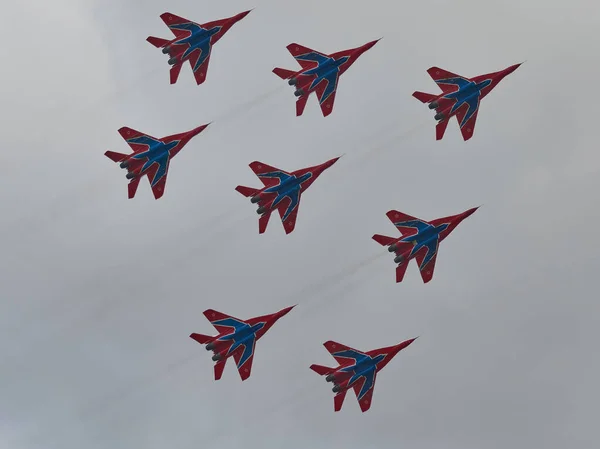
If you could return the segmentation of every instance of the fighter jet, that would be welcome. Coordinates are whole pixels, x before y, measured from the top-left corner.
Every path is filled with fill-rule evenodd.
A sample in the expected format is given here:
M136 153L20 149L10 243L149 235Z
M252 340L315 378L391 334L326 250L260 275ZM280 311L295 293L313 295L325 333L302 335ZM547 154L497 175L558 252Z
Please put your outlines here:
M475 212L478 207L467 210L460 214L436 219L429 222L416 218L395 210L388 211L386 215L398 229L402 235L399 239L376 234L372 238L383 246L388 246L388 252L394 252L396 256L394 262L399 264L396 269L396 282L402 282L409 262L412 258L416 258L424 284L432 280L439 244L466 218Z
M183 63L189 60L198 86L205 81L212 47L232 26L246 16L251 10L236 15L232 17L201 24L196 23L168 12L163 13L160 17L176 37L171 40L150 36L146 40L155 46L162 49L163 54L168 54L170 58L168 62L172 67L170 71L170 84L176 83Z
M394 357L397 353L411 344L417 338L413 338L393 346L362 352L333 341L324 342L324 346L340 365L335 368L314 364L309 367L318 374L327 376L325 380L333 383L334 401L334 412L341 410L347 390L353 388L363 414L371 407L373 394L377 373L383 369Z
M106 150L105 155L115 162L120 163L120 167L127 170L126 178L131 180L128 186L128 199L134 198L141 178L145 175L148 176L155 199L163 197L168 172L171 159L177 155L190 140L204 130L210 124L206 124L189 131L160 138L156 138L127 127L123 127L118 130L119 134L123 137L133 150L132 154L128 155Z
M302 68L298 71L293 71L281 68L276 68L272 71L284 80L288 80L288 84L296 87L295 96L299 97L296 103L296 115L299 116L303 114L308 98L312 92L316 92L324 118L332 113L339 78L361 55L375 45L380 39L356 48L341 51L328 55L295 43L290 44L286 47Z
M252 162L249 166L265 185L264 189L257 189L238 185L235 190L245 196L250 197L253 204L258 203L257 212L260 216L259 221L259 234L265 233L271 214L276 208L280 215L286 234L291 233L295 228L296 221L301 195L321 174L325 170L333 165L340 158L338 157L319 165L297 170L290 173L257 161Z
M437 67L432 67L426 71L442 90L441 94L437 95L416 91L412 95L422 102L429 104L429 109L435 109L436 113L435 118L438 122L436 126L436 140L441 140L444 134L450 118L456 115L464 141L470 140L473 134L481 100L505 77L516 70L522 64L520 63L500 71L474 77L468 78L452 73Z
M214 369L215 380L219 380L222 375L227 359L233 356L242 381L246 380L250 376L251 372L256 342L271 328L276 321L285 315L295 306L290 306L276 313L243 320L209 309L203 312L206 317L216 329L219 334L214 337L196 333L192 333L190 337L201 344L206 345L206 350L214 353L212 360L216 362Z

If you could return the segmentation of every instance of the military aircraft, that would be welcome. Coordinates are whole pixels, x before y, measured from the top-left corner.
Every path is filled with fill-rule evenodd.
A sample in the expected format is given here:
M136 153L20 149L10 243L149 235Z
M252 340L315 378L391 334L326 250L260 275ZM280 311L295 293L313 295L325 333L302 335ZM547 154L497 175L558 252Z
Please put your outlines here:
M380 39L356 48L341 51L328 55L295 43L289 44L286 48L301 66L301 70L293 71L281 68L276 68L272 71L281 78L288 81L289 85L295 86L295 96L299 97L296 103L296 115L301 116L305 108L308 98L312 92L316 92L324 118L332 112L338 84L339 77L365 52L375 45Z
M435 118L438 122L436 126L436 140L441 140L444 134L450 118L456 115L464 141L469 140L473 135L481 100L505 77L516 70L522 63L511 66L503 70L474 77L468 78L452 73L437 67L432 67L426 71L442 90L441 94L437 95L416 91L412 95L423 103L428 103L429 109L435 109L436 113Z
M260 216L259 223L259 234L265 233L271 214L276 208L280 215L286 234L291 233L295 228L296 221L301 194L320 176L322 172L333 165L340 158L338 157L319 165L297 170L290 173L257 161L248 164L265 186L262 190L238 185L235 190L247 197L251 197L251 203L258 203L257 212Z
M212 360L216 362L214 369L215 380L219 380L222 375L227 359L233 356L242 381L246 380L250 376L251 372L256 342L271 328L276 321L285 315L296 306L290 306L276 313L243 320L222 313L211 309L204 311L206 317L216 329L219 334L213 337L197 333L193 333L189 336L200 344L206 345L206 350L214 353Z
M148 176L155 199L163 197L168 172L171 159L177 155L190 140L204 130L210 124L206 124L189 131L160 138L156 138L127 127L123 127L118 130L119 134L123 137L133 150L132 154L128 155L106 150L105 155L116 163L120 163L120 168L128 169L126 178L131 180L128 186L128 199L134 198L141 178L145 175Z
M409 261L415 257L419 265L420 273L424 283L431 281L434 271L439 245L463 220L475 212L478 207L467 210L460 214L436 219L429 222L411 216L395 210L388 211L386 215L398 229L402 235L399 239L376 234L372 238L383 246L389 246L387 251L396 253L394 262L399 264L396 269L396 282L402 282Z
M314 364L309 367L321 376L326 375L326 382L333 382L334 402L334 412L341 410L347 390L353 388L363 414L371 407L374 388L377 374L394 358L397 353L408 346L418 338L417 337L392 346L363 352L333 341L324 342L324 346L340 365L334 368Z
M170 71L170 84L176 83L184 61L190 61L196 82L199 86L205 81L211 53L212 47L233 25L245 17L252 10L248 10L231 17L200 24L191 21L168 12L163 13L160 17L176 37L171 40L150 36L146 40L155 46L162 49L163 54L168 54L170 58L168 62L172 67Z

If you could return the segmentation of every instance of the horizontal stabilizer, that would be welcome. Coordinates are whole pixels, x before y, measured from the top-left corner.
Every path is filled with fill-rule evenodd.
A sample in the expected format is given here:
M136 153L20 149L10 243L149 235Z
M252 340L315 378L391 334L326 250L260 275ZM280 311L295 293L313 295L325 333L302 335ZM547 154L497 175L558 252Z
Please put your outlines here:
M211 342L214 338L210 336L204 335L205 334L192 333L189 337L193 339L196 341L201 344L206 344Z
M252 197L256 195L261 191L259 190L254 188L243 186L238 186L234 189L243 195L247 197Z
M436 99L438 95L435 95L418 91L416 91L411 95L417 99L424 103L428 103Z
M269 220L271 215L271 211L269 211L261 216L259 219L259 234L263 234L266 231Z
M377 234L376 234L372 236L372 239L376 241L378 243L383 246L388 246L396 242L397 238L394 238Z
M174 84L176 83L180 73L182 67L182 63L178 63L174 65L173 65L170 70L170 84Z
M222 376L225 366L227 358L222 360L219 360L214 366L214 376L215 380L219 380Z
M290 70L285 69L281 68L277 68L273 69L273 71L276 75L285 80L292 78L292 77L297 73Z
M397 283L402 282L403 279L408 265L408 261L405 261L396 267L396 281Z
M141 177L136 177L132 179L128 185L128 198L130 199L134 198L140 182Z
M310 366L310 369L322 376L325 375L332 373L335 371L335 369L320 365L314 364Z
M124 154L111 151L107 151L103 154L115 162L120 162L127 158L129 156Z
M146 40L154 46L158 48L164 47L165 46L170 43L170 41L166 39L156 37L152 36L149 36Z
M334 397L334 411L337 412L341 410L346 394L347 390L343 390L335 396Z

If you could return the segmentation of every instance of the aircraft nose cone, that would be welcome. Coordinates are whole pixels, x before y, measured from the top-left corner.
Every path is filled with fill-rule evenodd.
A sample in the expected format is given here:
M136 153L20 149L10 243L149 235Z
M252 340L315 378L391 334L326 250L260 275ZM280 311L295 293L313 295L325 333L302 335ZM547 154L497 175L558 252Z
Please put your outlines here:
M235 21L238 21L242 19L248 15L254 8L251 9L238 14L234 18Z
M342 156L331 159L324 164L324 168L328 168L330 167L338 161L341 157Z
M282 317L288 313L295 307L298 305L296 304L294 305L281 310L282 311L278 312L277 317L278 318Z
M522 63L518 63L518 64L513 65L509 67L505 70L506 74L509 74L515 71Z
M209 126L212 123L209 123L195 128L189 132L190 137L193 137L197 135Z
M463 218L466 218L473 214L481 206L477 206L479 207L472 208L468 210L463 213Z

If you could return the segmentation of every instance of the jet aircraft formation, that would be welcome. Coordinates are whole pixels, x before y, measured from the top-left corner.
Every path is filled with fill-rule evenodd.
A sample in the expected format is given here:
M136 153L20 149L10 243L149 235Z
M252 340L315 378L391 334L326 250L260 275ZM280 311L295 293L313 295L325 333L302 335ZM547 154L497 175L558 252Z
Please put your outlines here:
M296 71L280 68L273 69L273 73L295 88L296 116L302 116L310 94L315 92L323 117L332 114L340 77L367 51L377 43L378 39L358 47L326 54L295 43L286 47L301 67ZM472 139L481 101L503 78L516 70L520 64L515 64L503 70L467 78L434 66L426 71L443 92L436 95L417 91L412 95L436 112L436 140L441 140L451 117L456 116L464 141ZM410 259L416 259L423 282L428 284L433 278L439 245L463 220L473 214L477 207L458 214L426 221L396 210L387 211L387 216L401 234L398 238L376 234L371 238L395 255L397 284L402 282ZM238 186L234 189L258 206L260 235L265 232L272 212L276 210L279 214L286 234L294 232L301 196L322 173L337 162L337 157L320 164L289 172L258 161L251 162L249 166L263 184L262 188ZM175 85L185 61L189 61L197 85L206 81L213 46L238 22L251 12L245 11L231 17L200 24L168 12L159 16L175 36L171 40L149 36L146 40L169 56L170 83ZM347 391L353 389L363 413L370 409L377 375L398 353L414 342L416 337L395 345L363 352L333 341L328 341L323 344L339 365L333 368L315 364L309 367L333 385L335 411L340 411ZM191 139L207 128L207 123L192 130L159 138L125 127L117 130L134 152L128 155L107 150L105 155L127 171L129 199L134 198L141 178L147 175L155 200L163 196L171 161ZM190 337L213 352L215 381L221 379L227 359L233 357L242 382L250 377L256 344L275 323L296 306L291 306L274 313L243 320L211 309L203 313L219 334L214 337L193 332Z

